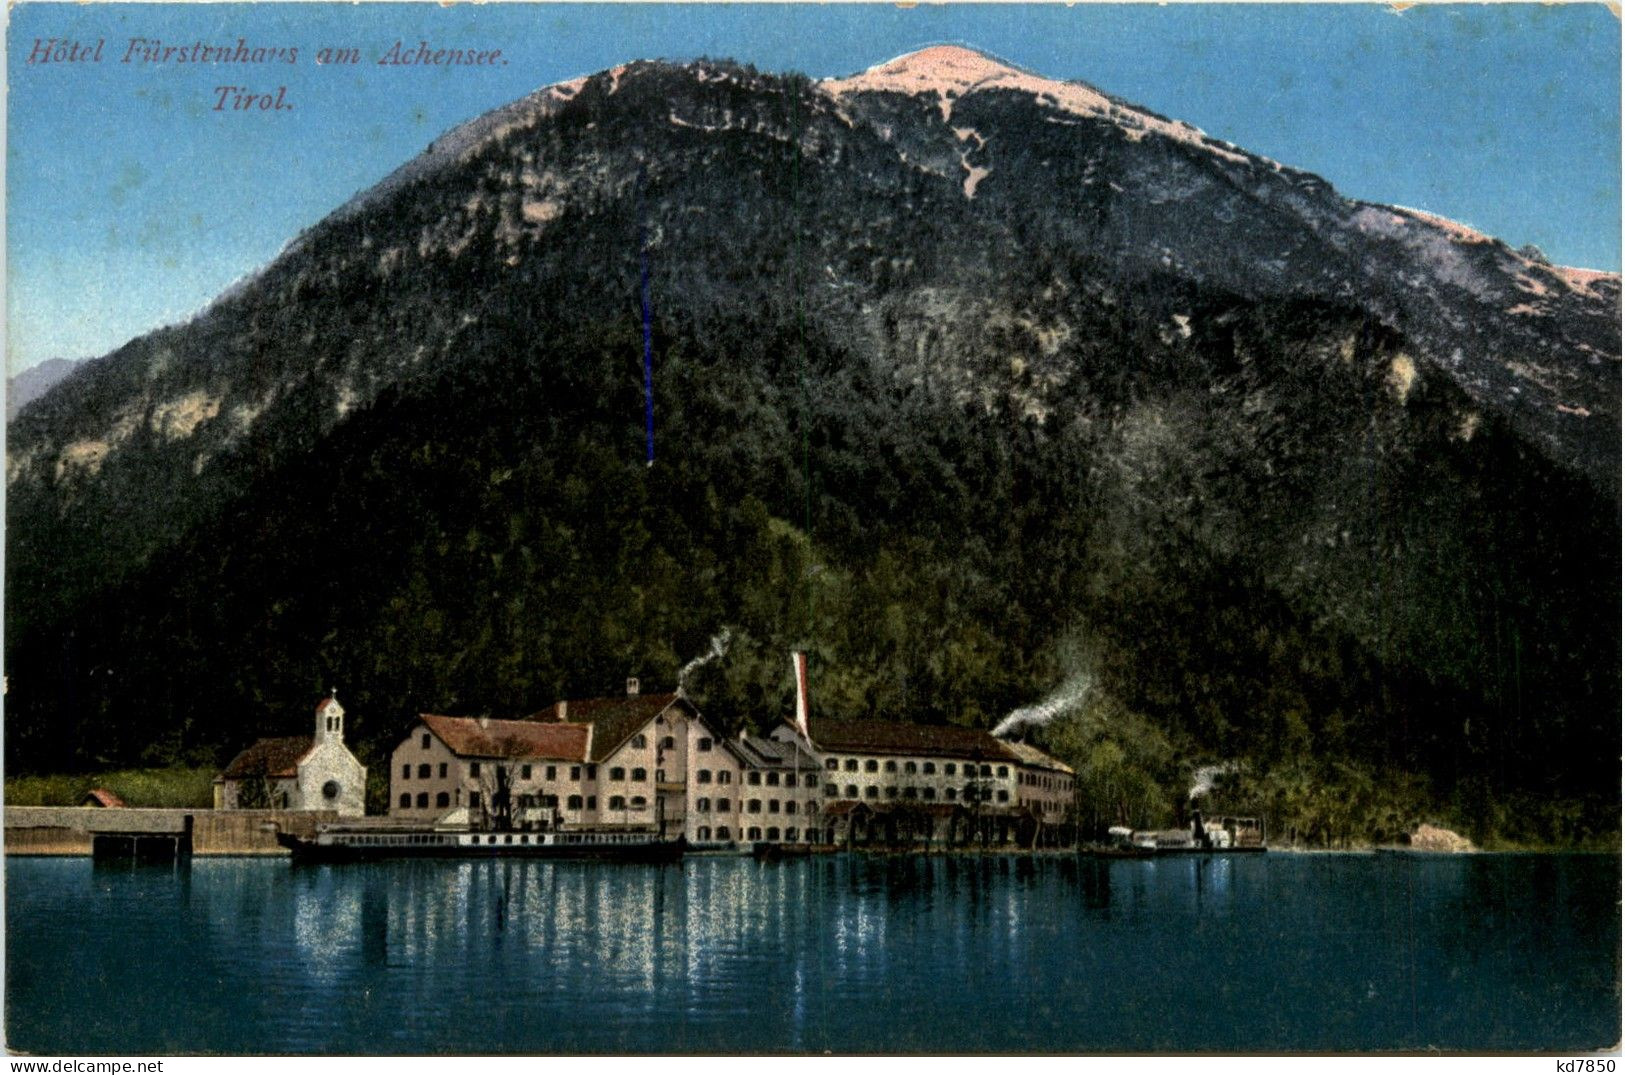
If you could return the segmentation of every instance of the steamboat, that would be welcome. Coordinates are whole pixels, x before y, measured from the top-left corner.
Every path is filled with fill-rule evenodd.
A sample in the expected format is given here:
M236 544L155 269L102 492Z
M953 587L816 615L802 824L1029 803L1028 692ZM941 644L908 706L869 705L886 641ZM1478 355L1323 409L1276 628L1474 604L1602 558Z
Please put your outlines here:
M325 826L309 837L277 831L277 842L289 851L295 863L349 863L401 858L541 858L650 863L679 862L686 850L685 838L666 838L655 833L588 831L490 832L386 829L336 826Z

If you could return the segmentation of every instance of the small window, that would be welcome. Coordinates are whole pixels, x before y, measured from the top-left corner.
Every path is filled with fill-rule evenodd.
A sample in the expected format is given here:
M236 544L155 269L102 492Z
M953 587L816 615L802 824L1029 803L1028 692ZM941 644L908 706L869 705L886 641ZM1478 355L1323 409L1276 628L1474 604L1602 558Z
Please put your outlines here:
M903 798L911 800L918 798L918 789L913 786L908 786L903 789Z
M899 795L899 789L895 786L888 786L886 789L886 798L891 799L896 799Z
M1007 790L1000 789L997 793L997 801L1004 803L1009 802L1009 794Z
M795 842L798 838L798 829L794 827L787 827L784 832L784 839L788 842Z
M803 778L803 786L809 788L816 788L818 783L817 773L806 773Z
M780 782L780 774L776 772L770 772L766 774L766 783L770 786L779 786Z
M936 789L929 786L923 788L922 794L925 801L933 801L936 796Z
M797 803L793 800L789 800L784 803L784 812L787 814L795 814L797 811Z
M438 776L443 779L447 777L448 773L448 768L447 763L440 763L438 767Z
M675 749L675 737L667 736L661 739L660 744L661 748L665 750Z
M720 840L727 840L731 838L730 830L728 826L719 826L716 830L716 837Z
M431 737L429 733L425 732L420 736L420 744L422 749L429 749Z
M569 779L572 781L579 781L581 778L581 766L571 766L570 775Z
M401 775L402 779L409 779L411 775L411 768L410 764L404 764L402 767L402 771Z
M471 809L477 810L481 808L482 802L482 797L480 792L476 791L469 792L469 805Z
M441 791L436 794L435 804L437 808L445 808L450 806L450 797L447 792Z
M837 796L840 792L836 784L825 784L825 795L832 798Z
M732 775L731 771L723 770L717 773L717 783L724 785L730 784L732 779Z
M709 784L712 780L712 774L710 770L702 769L696 772L696 782L699 784Z
M854 785L847 785L845 789L846 798L856 798L858 794L858 788Z
M888 773L893 773L897 772L897 764L895 760L887 759L884 766L884 771Z
M750 827L747 835L747 839L752 840L760 840L762 837L762 830L758 827Z
M640 768L634 768L631 772L631 780L634 782L642 782L647 781L647 770Z
M904 773L909 774L914 774L917 770L916 763L912 761L905 761L903 769Z
M708 841L711 837L711 829L707 826L699 826L696 830L696 839L700 841Z
M874 759L870 759L865 762L864 769L867 772L873 773L879 771L878 761Z
M923 762L921 768L923 773L928 775L936 773L935 763L930 761Z
M776 827L769 827L766 831L766 839L770 841L775 841L779 840L780 830Z
M946 801L956 801L957 797L957 791L953 788L948 788L944 790L944 797Z
M530 780L532 777L532 765L526 764L521 766L521 780Z
M634 810L643 810L647 808L647 799L643 796L633 796L630 801L630 807Z
M401 793L398 806L404 809L410 809L412 799L410 793Z
M988 777L992 775L991 766L986 764L980 765L980 775L984 777Z
M746 781L749 786L760 786L761 782L761 772L754 770L750 770L746 775Z
M635 749L643 749L647 747L647 737L641 733L632 737L631 746Z
M756 814L761 813L762 809L762 802L758 799L750 799L746 804L747 813Z
M717 812L722 813L730 812L731 808L731 803L729 799L725 798L720 798L716 800L716 808Z
M545 779L549 781L557 780L557 770L556 766L548 765L545 770Z
M583 806L583 798L579 795L569 795L567 801L567 809L576 811L581 810Z
M825 769L831 771L837 770L839 765L838 759L832 757L825 760Z
M418 793L416 800L416 807L422 809L427 809L429 802L428 794L426 792L422 793Z
M481 774L481 767L478 761L470 763L470 776L478 778Z
M596 795L589 795L587 798L587 810L596 810L597 806Z
M712 748L712 740L706 737L702 737L697 740L696 747L697 751L702 752L709 752Z
M1002 765L997 767L997 777L1004 778L1008 777L1009 773L1008 767Z
M810 800L806 804L805 813L812 815L817 813L819 809L818 803L816 801Z
M431 767L427 763L418 765L418 779L428 779L431 775Z
M952 776L956 775L956 764L951 762L944 765L944 774L948 776Z
M864 797L868 799L879 799L879 788L871 785L864 789Z
M856 758L847 758L844 763L844 770L850 772L854 772L858 770L858 763Z
M626 801L625 797L617 795L618 796L611 796L608 800L608 807L611 811L622 810L626 809Z
M626 778L626 773L624 768L620 767L612 767L609 771L609 780L612 782L624 782Z
M586 767L586 780L597 780L597 764L588 764ZM577 779L577 769L572 767L572 779Z
M706 813L710 812L710 799L706 797L701 797L696 799L695 804L695 810L699 813Z
M775 799L767 801L768 812L774 814L780 813L781 808L781 801Z
M655 778L656 783L665 783L666 781L665 769L656 769Z

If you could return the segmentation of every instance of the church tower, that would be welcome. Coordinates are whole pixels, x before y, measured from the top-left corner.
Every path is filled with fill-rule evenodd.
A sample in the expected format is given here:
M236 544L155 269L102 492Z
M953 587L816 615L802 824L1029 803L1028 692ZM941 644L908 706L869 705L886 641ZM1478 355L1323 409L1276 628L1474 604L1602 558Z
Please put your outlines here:
M329 695L318 703L316 710L316 727L315 738L317 745L331 740L343 744L343 726L344 710L336 700L336 691L330 689Z

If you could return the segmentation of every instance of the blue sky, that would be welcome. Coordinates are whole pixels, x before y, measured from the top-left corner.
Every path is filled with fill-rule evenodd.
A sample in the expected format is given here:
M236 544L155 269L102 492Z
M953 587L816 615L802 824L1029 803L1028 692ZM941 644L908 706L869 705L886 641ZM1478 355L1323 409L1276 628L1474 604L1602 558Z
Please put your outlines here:
M770 70L798 70L816 77L850 73L930 43L975 46L1048 77L1075 78L1291 165L1321 174L1349 196L1417 207L1467 222L1513 244L1535 243L1559 263L1614 270L1620 268L1620 26L1602 5L1423 6L1396 13L1377 5L769 6L438 4L83 5L23 2L9 12L7 188L8 372L51 358L98 355L151 328L189 316L238 277L266 263L298 232L417 153L446 128L547 84L637 58L729 57ZM132 36L188 47L195 42L298 47L297 64L245 67L121 62ZM397 39L449 47L503 49L506 65L479 69L385 68L376 62ZM238 113L212 110L221 84L285 92L290 111ZM28 64L35 42L51 38L105 43L100 64ZM359 48L359 66L316 66L323 46Z

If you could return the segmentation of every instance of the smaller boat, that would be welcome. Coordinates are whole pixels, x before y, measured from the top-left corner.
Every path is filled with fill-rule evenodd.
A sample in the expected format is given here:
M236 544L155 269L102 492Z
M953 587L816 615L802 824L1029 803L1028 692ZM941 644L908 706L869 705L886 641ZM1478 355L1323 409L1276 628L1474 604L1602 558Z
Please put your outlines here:
M289 850L295 863L347 863L402 858L541 858L658 863L679 861L688 847L683 837L666 838L654 833L585 831L575 832L472 832L324 826L311 838L277 831L277 842Z

